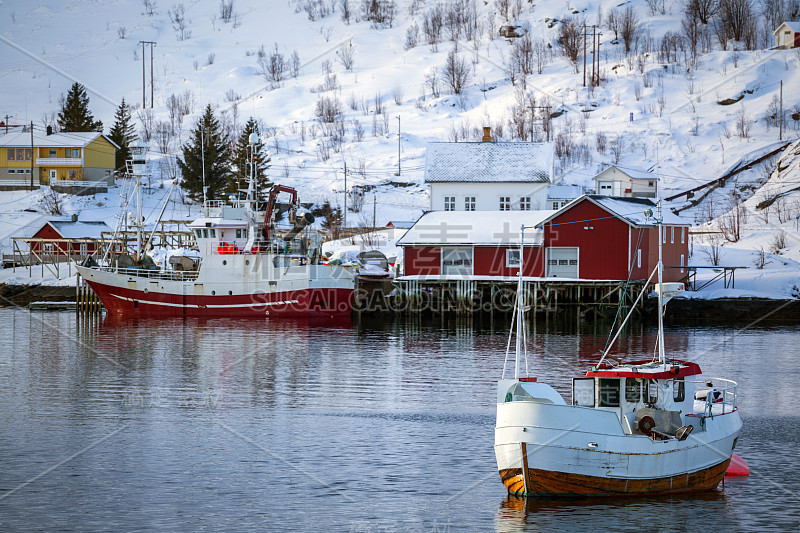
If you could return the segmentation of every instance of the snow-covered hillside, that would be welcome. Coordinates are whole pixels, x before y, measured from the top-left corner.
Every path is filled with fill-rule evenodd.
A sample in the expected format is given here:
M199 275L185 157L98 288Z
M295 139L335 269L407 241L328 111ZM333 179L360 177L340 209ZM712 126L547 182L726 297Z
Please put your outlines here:
M759 25L756 51L745 51L742 43L728 41L726 51L712 33L700 44L694 60L682 26L684 2L676 0L619 2L579 0L557 3L456 0L338 1L308 0L249 1L81 0L34 0L26 2L3 0L0 39L5 108L10 123L51 123L60 97L75 80L88 87L93 113L109 127L121 98L142 106L142 46L138 41L153 41L153 111L136 110L139 129L169 122L176 136L151 140L154 173L169 178L175 167L164 162L178 155L204 105L210 103L233 132L252 115L267 129L264 140L272 161L270 179L298 187L303 201L344 204L344 164L348 166L348 188L359 184L367 190L363 212L348 214L349 225L372 220L373 195L379 225L389 220L413 220L429 206L423 175L426 144L431 141L479 140L481 126L491 126L496 140L544 139L544 108L555 114L549 134L558 144L557 180L589 186L597 170L610 163L657 172L664 197L716 179L734 166L773 146L780 134L774 119L783 82L784 140L798 137L799 120L800 54L795 50L772 50L769 32ZM600 87L584 87L582 47L575 65L566 58L556 40L565 17L588 24L587 72L592 73L592 25L598 25ZM529 32L534 48L529 57L541 60L541 74L534 61L529 75L510 76L509 63L520 40L499 37L506 7L509 21ZM611 28L609 15L631 6L639 22L639 36L630 54ZM729 211L726 191L719 190L714 198L683 213L698 224ZM114 224L112 208L118 202L113 198L73 200L66 205ZM463 92L456 94L444 79L446 58L453 52L468 66ZM762 165L743 173L731 187L749 185L753 203L772 167ZM318 122L316 110L327 102L338 103L341 113L334 127ZM17 193L2 193L4 211L35 205L35 198ZM446 15L438 44L427 44L426 36L437 11ZM381 24L364 6L395 6ZM146 97L150 106L150 49L145 47ZM786 183L800 182L800 170L795 167L783 174ZM448 11L472 22L447 27ZM276 60L282 62L280 81L267 80ZM174 206L172 219L188 217L189 206ZM795 211L794 192L782 201ZM226 5L232 8L226 23L220 8ZM156 203L160 189L149 200Z

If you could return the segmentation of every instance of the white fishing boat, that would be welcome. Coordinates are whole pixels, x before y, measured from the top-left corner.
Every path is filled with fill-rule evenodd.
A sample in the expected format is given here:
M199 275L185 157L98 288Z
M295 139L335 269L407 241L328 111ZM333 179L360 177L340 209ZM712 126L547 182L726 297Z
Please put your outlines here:
M118 255L107 257L104 264L77 266L78 271L112 315L228 317L323 317L350 315L355 287L355 268L324 263L321 252L322 237L309 226L315 219L310 213L301 213L297 193L293 188L277 185L273 186L266 201L259 197L255 184L255 174L252 170L245 198L233 198L229 205L217 200L204 202L203 215L187 225L195 236L199 257L172 257L169 270L157 269L144 253L148 245L141 236L141 201L137 202L137 222L139 230L136 257ZM280 228L276 222L278 195L288 196L288 227ZM250 140L251 150L258 140L254 133Z
M495 432L495 453L500 477L510 494L542 496L615 496L645 494L667 494L711 490L721 482L730 462L742 424L737 407L737 383L728 379L703 377L697 363L670 358L664 351L663 309L671 296L684 289L681 283L662 283L663 264L659 245L659 260L647 284L657 275L656 291L658 295L658 339L652 360L616 361L607 355L629 316L625 320L597 363L583 375L572 380L572 398L568 403L554 387L527 375L523 283L520 277L514 320L516 341L513 379L506 379L506 364L497 389L497 414ZM505 357L509 363L511 333ZM660 227L660 201L656 217ZM522 358L525 372L521 374Z

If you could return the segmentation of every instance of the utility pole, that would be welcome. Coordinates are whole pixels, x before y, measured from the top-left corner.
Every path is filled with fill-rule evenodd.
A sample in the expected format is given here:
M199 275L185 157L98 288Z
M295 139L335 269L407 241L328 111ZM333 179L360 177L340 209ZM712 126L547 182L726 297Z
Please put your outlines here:
M153 61L153 46L157 43L152 41L139 41L142 45L142 104L143 110L146 106L146 73L145 44L150 45L150 62L151 106L153 109L154 95L154 84Z
M397 176L401 176L401 122L400 115L397 115L398 125L398 169Z
M583 86L586 87L586 51L587 31L587 27L584 23L584 28L583 51Z
M376 194L373 194L373 231L376 227Z
M5 115L5 133L8 133L8 122L9 116L7 115Z
M203 196L203 206L205 210L207 196L207 191L205 175L204 147L205 145L204 137L205 123L201 127L201 154L202 174Z
M30 124L31 140L31 170L30 187L32 191L34 188L34 158L35 160L34 148L33 121L32 120Z
M594 87L595 71L595 60L596 52L595 54L596 44L596 36L595 25L593 25L593 37L592 56L593 54L592 61L592 65L591 86Z
M142 45L142 99L143 97L142 106L143 110L146 106L146 94L145 89L146 91L145 72L145 41L140 41Z
M780 102L779 123L779 140L783 141L782 140L782 135L783 115L782 94L782 79L780 82Z
M597 75L596 86L599 86L600 74L600 51L601 41L600 37L603 35L599 31L597 38Z
M343 229L346 229L347 225L347 196L348 192L347 187L347 171L346 160L344 163L344 200L343 223Z

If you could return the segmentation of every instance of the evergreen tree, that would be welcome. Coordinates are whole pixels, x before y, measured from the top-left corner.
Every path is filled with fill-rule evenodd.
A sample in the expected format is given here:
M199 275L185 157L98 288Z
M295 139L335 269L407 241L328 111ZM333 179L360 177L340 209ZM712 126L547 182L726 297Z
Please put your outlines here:
M129 147L133 142L136 137L135 128L133 124L130 109L123 98L120 105L115 113L115 122L109 132L109 138L121 148L116 153L115 165L117 170L125 170L126 162L130 156L130 151Z
M263 150L258 125L255 119L251 117L246 123L234 146L233 163L233 173L228 184L228 192L236 192L241 188L246 188L250 176L251 170L249 162L250 155L249 138L252 133L259 135L259 143L255 147L254 154L256 185L258 191L266 192L273 183L267 179L266 171L269 167L270 159Z
M96 121L89 109L89 99L84 86L76 82L72 86L65 97L61 97L61 108L58 114L58 120L57 120L59 131L66 132L89 132L93 131L102 132L103 126L102 121Z
M186 190L191 199L196 201L203 199L203 153L204 151L206 196L207 200L220 199L225 190L231 175L230 166L230 145L221 131L219 121L215 118L210 103L206 108L204 114L197 122L190 141L182 147L183 158L176 160L182 175L181 187Z

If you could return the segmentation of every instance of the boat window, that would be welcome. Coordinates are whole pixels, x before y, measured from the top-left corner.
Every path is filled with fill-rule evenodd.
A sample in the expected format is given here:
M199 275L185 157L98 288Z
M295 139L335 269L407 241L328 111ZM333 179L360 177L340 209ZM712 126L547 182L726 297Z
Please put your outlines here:
M620 402L620 378L599 378L599 398L598 407L618 407Z
M594 391L594 378L573 378L573 405L589 407L594 407L595 396Z
M208 230L209 229L205 228L203 230L203 236L204 238L208 238Z
M200 229L197 229L195 230L197 238L202 238L202 233Z
M238 239L242 238L242 230L240 229L236 229L236 238Z
M214 228L210 229L210 234L211 238L215 238L216 237L216 233Z
M685 385L683 377L673 380L673 398L675 402L683 402L685 398Z
M657 403L658 399L658 393L659 389L658 385L656 381L651 379L648 385L648 403L653 404Z
M638 403L641 398L641 381L639 381L635 378L626 378L625 393L625 398L626 402L631 403Z

